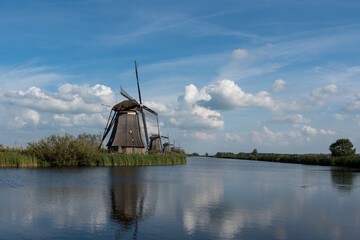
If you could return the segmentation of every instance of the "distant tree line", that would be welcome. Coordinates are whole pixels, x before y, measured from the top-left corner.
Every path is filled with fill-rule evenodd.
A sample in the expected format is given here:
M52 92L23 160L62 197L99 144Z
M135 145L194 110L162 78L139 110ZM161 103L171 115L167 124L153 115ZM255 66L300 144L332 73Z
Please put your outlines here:
M329 147L331 154L287 154L265 153L258 153L257 149L255 149L250 153L241 152L237 153L227 152L217 152L213 157L222 158L238 159L251 160L265 161L278 162L291 163L308 164L315 165L338 166L342 166L349 167L360 168L360 156L356 154L356 150L353 145L349 139L338 139L336 142L332 143Z

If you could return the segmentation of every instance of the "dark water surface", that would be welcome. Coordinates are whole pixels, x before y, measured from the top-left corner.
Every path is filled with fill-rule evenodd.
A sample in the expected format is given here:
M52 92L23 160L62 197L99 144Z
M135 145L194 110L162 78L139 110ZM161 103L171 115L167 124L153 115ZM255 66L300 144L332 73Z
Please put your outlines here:
M235 239L360 239L360 181L359 172L340 168L235 160L200 158L188 158L188 165L145 167L110 167L62 169L39 168L33 169L0 169L0 239Z

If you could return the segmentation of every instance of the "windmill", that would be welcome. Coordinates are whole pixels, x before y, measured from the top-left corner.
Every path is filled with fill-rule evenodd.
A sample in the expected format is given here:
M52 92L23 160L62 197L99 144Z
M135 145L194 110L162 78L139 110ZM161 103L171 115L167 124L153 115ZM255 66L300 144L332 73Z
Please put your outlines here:
M113 129L107 144L108 152L133 153L144 153L149 147L149 141L146 120L146 115L156 120L158 128L158 133L160 136L160 132L157 112L149 108L142 104L142 101L136 61L135 62L135 69L139 98L139 102L132 97L120 86L120 92L127 100L118 103L112 107L104 133L99 147L101 147L102 143L110 131ZM144 143L140 123L142 122L146 147Z

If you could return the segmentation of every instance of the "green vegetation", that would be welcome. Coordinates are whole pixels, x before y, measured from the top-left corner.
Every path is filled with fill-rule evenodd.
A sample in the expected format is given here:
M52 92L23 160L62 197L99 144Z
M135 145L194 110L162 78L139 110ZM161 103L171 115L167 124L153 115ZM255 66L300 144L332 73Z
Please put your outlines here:
M329 149L331 153L332 156L335 157L354 156L356 151L355 147L353 150L353 145L349 139L338 139L338 140L330 145Z
M27 150L28 152L36 157L41 165L45 164L49 164L51 166L89 166L98 159L99 152L98 147L102 138L98 135L92 135L83 133L76 138L70 134L66 134L63 136L56 135L52 135L45 139L42 139L38 142L29 143Z
M22 151L18 150L3 150L3 148L0 152L0 167L35 167L40 166L39 162L38 162L37 158L32 155Z
M173 153L165 154L113 154L103 153L99 155L98 161L94 162L92 166L135 166L158 165L167 165L186 164L186 156L182 154Z
M27 149L13 148L0 148L0 167L37 167L60 166L129 166L152 165L163 165L186 164L186 155L178 153L160 154L110 154L103 150L98 149L100 139L99 135L82 134L77 137L67 134L63 135L65 136L54 135L36 142L29 143Z
M241 152L237 154L232 153L228 152L218 152L214 157L223 158L239 159L248 160L266 161L273 162L291 163L312 165L335 166L339 166L355 168L360 168L360 156L358 155L349 156L335 157L329 155L319 154L284 154L262 153L258 153L257 157L250 153L245 153Z
M257 149L253 149L252 153L247 153L241 152L236 154L229 152L219 152L213 157L222 158L240 159L249 160L268 161L273 162L292 163L314 165L334 166L338 166L356 168L360 168L360 155L355 155L356 149L353 149L353 145L349 139L339 139L330 145L329 150L331 151L331 155L327 154L285 154L263 153L258 153Z

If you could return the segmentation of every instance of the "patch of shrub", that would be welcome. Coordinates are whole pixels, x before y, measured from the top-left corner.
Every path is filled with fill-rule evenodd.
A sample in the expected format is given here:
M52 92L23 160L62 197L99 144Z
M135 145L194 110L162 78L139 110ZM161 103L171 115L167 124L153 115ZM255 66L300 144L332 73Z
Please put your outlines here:
M55 134L48 137L37 142L28 143L28 151L36 157L40 163L47 163L53 166L88 166L91 162L96 161L99 153L98 147L100 143L101 137L100 135L93 135L84 133L78 136L77 138L70 134L66 134L63 136L55 135Z

